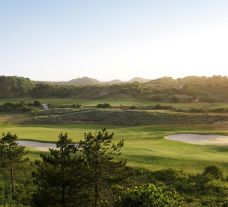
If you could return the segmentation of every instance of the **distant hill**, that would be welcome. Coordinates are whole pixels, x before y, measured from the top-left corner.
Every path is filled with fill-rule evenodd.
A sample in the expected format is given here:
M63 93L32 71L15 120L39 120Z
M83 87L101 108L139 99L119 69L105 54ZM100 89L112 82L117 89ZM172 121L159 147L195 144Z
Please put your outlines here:
M116 80L107 81L109 82L105 82L103 83L111 85L124 83L125 82L118 79L114 79Z
M99 80L87 77L81 77L83 78L78 78L70 80L71 81L65 82L65 83L69 85L79 86L83 86L94 85L101 84L101 82Z
M125 83L132 83L136 82L141 83L145 83L151 81L151 79L146 79L139 77L132 78L131 80L127 81L122 81L118 79L116 79L109 81L100 81L96 79L88 77L83 77L79 78L73 79L69 81L63 81L55 82L47 81L43 82L44 83L52 84L57 85L67 85L80 86L84 86L101 85L113 85ZM39 81L39 82L43 83L41 82L43 81Z
M87 99L109 98L122 99L123 97L132 97L158 102L193 102L191 103L200 102L228 102L228 77L224 76L203 77L191 76L175 79L171 77L164 77L148 81L147 79L135 78L128 82L123 82L119 80L115 80L108 82L101 82L95 79L86 77L74 79L67 82L44 82L32 81L22 77L8 76L0 76L0 98L13 97L33 97L38 98L59 97L63 98L70 97L77 97ZM137 81L146 81L143 84Z
M140 77L137 77L133 78L127 82L133 83L134 82L145 83L151 80L152 79L145 79Z
M98 85L98 84L102 85L106 84L109 85L113 85L123 83L125 82L118 79L116 79L109 81L103 82L93 78L85 77L81 77L83 78L79 78L73 79L67 82L64 82L68 84L68 85L81 86L85 86Z

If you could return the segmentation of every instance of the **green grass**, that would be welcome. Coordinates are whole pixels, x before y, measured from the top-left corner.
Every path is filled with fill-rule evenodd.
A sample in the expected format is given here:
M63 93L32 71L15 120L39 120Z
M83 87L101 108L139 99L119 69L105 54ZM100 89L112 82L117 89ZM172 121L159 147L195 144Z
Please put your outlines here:
M106 126L109 130L114 132L116 140L124 138L125 144L122 157L128 160L128 165L146 168L150 170L156 170L169 167L173 168L182 169L186 171L197 172L201 171L206 166L212 164L218 164L224 168L227 174L228 172L228 146L204 146L187 144L165 140L164 135L186 132L197 133L218 134L216 133L224 134L228 134L227 126L203 125L150 125L152 126L130 127L110 126ZM83 138L85 132L90 132L88 131L96 132L104 126L98 125L75 125L30 125L8 124L0 124L0 132L9 132L16 133L21 139L25 139L56 142L59 132L67 132L73 141L78 141ZM34 149L30 149L31 151L30 157L37 158L40 154Z
M149 101L139 100L131 97L125 98L117 98L97 99L90 100L86 99L81 99L74 97L76 98L43 98L39 99L29 98L14 98L0 99L0 103L11 102L18 102L22 101L29 102L33 102L34 100L38 100L42 102L42 103L57 104L81 104L85 106L95 106L100 103L109 103L114 106L118 106L122 105L129 106L133 106L150 105L151 102Z
M84 106L95 106L100 103L109 103L113 106L153 106L158 104L165 105L173 105L171 106L178 108L176 109L188 110L192 108L199 109L208 109L208 110L220 108L227 108L228 110L228 103L176 103L167 103L155 102L147 100L143 100L137 99L133 97L126 97L118 98L118 97L102 99L95 99L91 100L87 99L73 98L48 98L44 99L24 98L14 98L0 99L0 104L7 102L18 102L22 101L29 102L33 102L34 100L38 100L42 102L42 103L57 104L81 104Z

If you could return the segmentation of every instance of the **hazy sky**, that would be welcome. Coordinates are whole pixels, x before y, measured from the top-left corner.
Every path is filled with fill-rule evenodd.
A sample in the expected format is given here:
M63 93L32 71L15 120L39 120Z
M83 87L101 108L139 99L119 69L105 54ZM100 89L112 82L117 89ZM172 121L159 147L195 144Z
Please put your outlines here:
M147 78L155 78L163 76L181 77L188 75L203 75L210 76L215 74L228 75L228 0L0 0L0 75L16 75L28 77L35 80L66 80L83 76L89 76L102 80L119 79L126 80L136 76Z

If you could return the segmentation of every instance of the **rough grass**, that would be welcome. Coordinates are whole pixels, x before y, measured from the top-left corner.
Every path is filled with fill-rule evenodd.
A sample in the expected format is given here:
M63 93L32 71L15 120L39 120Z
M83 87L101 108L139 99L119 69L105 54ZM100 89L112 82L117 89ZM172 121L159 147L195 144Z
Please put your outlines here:
M40 116L35 117L34 122L39 123L44 123L55 124L66 123L70 124L81 123L106 124L114 125L131 126L145 125L156 124L180 124L182 123L187 124L192 123L190 124L197 123L208 123L221 122L228 121L228 116L223 114L216 114L194 113L184 113L165 111L159 111L151 110L153 111L139 110L132 110L110 109L81 109L73 112L60 114L50 114L53 112L48 111L46 115L43 114Z

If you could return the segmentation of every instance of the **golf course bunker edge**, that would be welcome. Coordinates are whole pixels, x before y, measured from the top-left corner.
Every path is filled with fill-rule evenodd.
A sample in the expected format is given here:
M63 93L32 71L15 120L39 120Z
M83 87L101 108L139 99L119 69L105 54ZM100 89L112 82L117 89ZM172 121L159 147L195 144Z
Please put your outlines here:
M165 136L165 139L168 140L173 141L177 141L185 143L201 145L227 145L228 147L228 136L212 134L208 135L204 134L175 134L173 135L169 135Z

